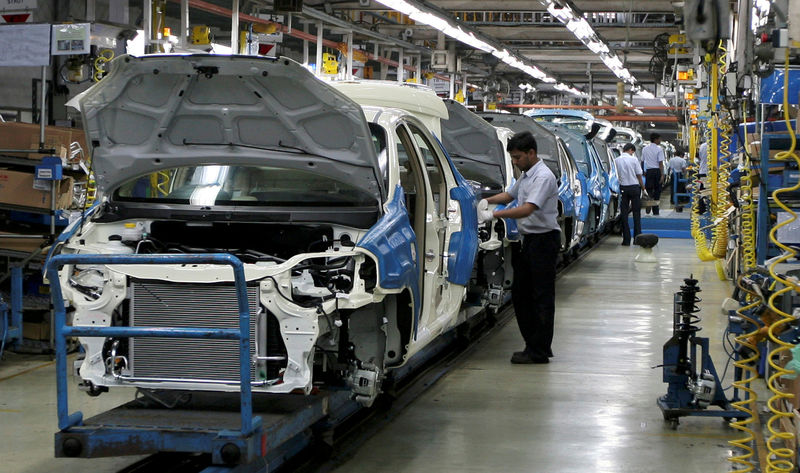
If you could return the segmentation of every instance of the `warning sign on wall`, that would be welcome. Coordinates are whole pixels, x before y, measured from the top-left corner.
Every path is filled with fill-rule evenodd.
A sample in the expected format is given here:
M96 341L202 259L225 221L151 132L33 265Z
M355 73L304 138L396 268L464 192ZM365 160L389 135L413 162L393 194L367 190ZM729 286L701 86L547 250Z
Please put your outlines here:
M0 23L29 23L33 21L33 16L32 12L28 11L0 11Z
M11 11L26 11L29 13L37 8L37 0L0 0L0 12Z

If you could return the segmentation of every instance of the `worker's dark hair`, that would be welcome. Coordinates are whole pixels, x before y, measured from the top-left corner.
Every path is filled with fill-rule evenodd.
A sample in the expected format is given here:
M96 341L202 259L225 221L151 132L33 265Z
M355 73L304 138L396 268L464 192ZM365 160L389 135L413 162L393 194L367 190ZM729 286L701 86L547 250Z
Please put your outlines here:
M517 133L510 138L507 144L507 151L518 151L527 152L531 150L538 151L536 141L531 132L526 131L524 132Z
M635 145L631 143L626 143L623 147L623 152L631 151L635 151Z
M651 133L650 137L650 141L653 142L661 138L661 135L657 133Z

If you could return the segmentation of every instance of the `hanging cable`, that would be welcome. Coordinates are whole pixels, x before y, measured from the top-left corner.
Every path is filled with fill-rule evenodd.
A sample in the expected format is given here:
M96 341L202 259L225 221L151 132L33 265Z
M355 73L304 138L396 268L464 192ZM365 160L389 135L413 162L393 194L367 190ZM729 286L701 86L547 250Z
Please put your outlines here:
M790 218L773 226L769 233L769 239L784 252L770 264L769 271L774 281L784 286L771 294L768 300L769 308L782 318L770 325L768 332L769 339L779 347L771 351L767 360L774 372L769 378L767 384L773 395L767 402L767 406L773 414L766 425L770 435L766 443L770 453L767 460L767 473L788 473L794 471L795 450L785 445L796 445L795 433L791 431L782 431L780 424L783 418L791 419L793 415L791 411L787 412L783 407L783 400L792 400L794 395L781 390L777 383L782 376L789 375L794 372L777 365L774 360L783 352L790 350L794 346L779 339L776 335L784 326L794 320L792 316L777 308L776 299L792 291L797 292L799 288L795 281L791 281L776 273L776 266L795 257L798 252L777 240L777 231L782 227L789 225L797 219L796 213L779 199L781 194L797 191L800 187L800 180L794 186L776 189L772 194L772 199L778 206L789 214ZM777 153L775 160L782 161L793 159L800 167L800 159L795 152L797 143L795 134L789 115L788 93L789 89L789 48L786 48L784 70L783 99L783 114L791 141L790 149ZM784 446L774 446L779 440Z

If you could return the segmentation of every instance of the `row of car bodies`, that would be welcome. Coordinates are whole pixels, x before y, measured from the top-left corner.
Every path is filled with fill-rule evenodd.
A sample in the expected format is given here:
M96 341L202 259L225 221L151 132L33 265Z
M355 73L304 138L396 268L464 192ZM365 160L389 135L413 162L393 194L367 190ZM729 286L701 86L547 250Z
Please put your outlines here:
M161 255L227 253L243 261L250 315L251 388L256 393L310 392L316 384L348 384L356 400L369 405L381 391L384 377L469 316L464 305L498 308L513 280L510 253L520 236L512 219L477 224L476 203L481 197L509 189L516 175L505 146L512 133L528 129L538 139L540 156L558 178L563 254L568 255L590 242L614 217L607 171L591 137L559 127L548 128L523 115L475 115L456 102L439 100L428 88L363 82L325 83L290 59L203 55L121 57L111 63L108 76L77 99L91 147L99 202L60 236L51 254L123 254L157 258ZM142 264L69 264L61 269L58 282L74 326L185 329L195 327L238 328L233 270L213 264ZM239 345L236 341L135 337L80 337L85 356L75 363L81 387L93 395L115 387L168 390L239 391Z

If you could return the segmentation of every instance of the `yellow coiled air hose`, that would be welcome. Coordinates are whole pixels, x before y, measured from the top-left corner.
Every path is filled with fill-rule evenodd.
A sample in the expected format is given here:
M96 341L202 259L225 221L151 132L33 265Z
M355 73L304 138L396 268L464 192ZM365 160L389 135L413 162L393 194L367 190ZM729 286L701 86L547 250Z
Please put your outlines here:
M718 182L717 191L717 202L715 214L716 218L722 217L722 220L715 220L716 224L713 230L713 244L712 249L713 255L717 258L725 258L727 251L728 237L729 233L727 211L731 204L729 198L726 185L730 176L730 154L729 147L731 142L730 135L731 129L730 124L726 122L722 122L719 130L721 138L719 148L720 156L717 177Z
M741 454L729 456L728 460L743 469L732 470L741 473L752 472L755 466L751 460L755 454L752 444L755 438L755 433L750 427L756 420L757 393L751 388L751 383L759 377L756 367L759 359L759 349L752 339L758 332L759 323L744 312L757 308L763 301L760 295L742 284L745 272L737 280L737 285L747 296L746 300L751 302L735 311L744 322L751 324L753 331L735 337L736 342L741 346L747 347L752 355L735 361L733 365L741 370L742 376L733 382L733 388L743 393L742 400L731 403L734 408L747 414L746 418L739 418L735 421L730 422L731 427L744 433L744 437L729 441L729 445L740 448Z
M701 189L702 181L699 175L699 166L692 172L693 191L691 221L691 234L694 240L696 252L700 261L713 261L715 258L709 249L705 232L701 228L699 206L702 194ZM696 128L693 128L690 137L690 148L695 149L697 145L697 138L698 132ZM709 136L710 130L707 126L706 131L707 143L710 142Z
M160 171L150 174L150 197L161 197L166 196L169 192L170 174L165 171Z
M780 377L794 373L778 365L773 361L782 352L788 351L794 346L779 339L776 335L776 331L794 320L791 315L779 310L775 303L776 299L789 292L798 292L797 284L778 275L775 270L778 265L796 256L796 251L778 241L776 235L778 229L796 220L796 213L780 200L780 194L797 191L800 187L800 180L794 186L777 189L772 193L772 198L778 206L789 214L790 218L772 227L769 233L770 240L783 251L782 255L770 265L769 270L774 281L784 286L780 289L773 292L768 301L770 309L782 318L770 326L768 333L772 342L779 346L769 354L768 362L775 372L769 378L767 384L773 395L766 404L773 414L767 424L770 435L767 441L767 447L770 453L767 460L767 473L794 472L795 449L786 445L795 445L795 433L791 431L782 431L780 424L782 418L793 418L792 412L786 412L782 405L782 400L790 400L794 398L793 394L782 391L776 384ZM788 112L789 108L788 100L789 52L787 47L785 55L785 62L783 92L783 110L788 132L791 138L791 146L789 150L779 152L774 159L781 161L792 159L800 166L800 159L795 152L796 144L795 131L792 127ZM776 441L782 441L783 446L774 446Z
M747 140L747 130L745 121L744 143L745 149L740 191L741 225L742 242L741 247L741 271L744 273L755 268L757 263L756 261L755 228L756 224L755 207L753 200L753 184L751 172L751 164L747 149L748 145Z

